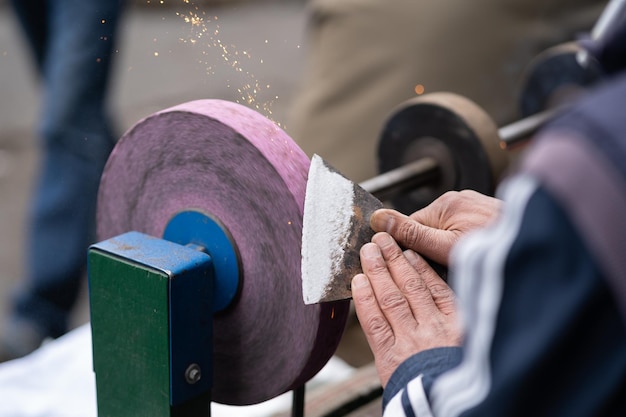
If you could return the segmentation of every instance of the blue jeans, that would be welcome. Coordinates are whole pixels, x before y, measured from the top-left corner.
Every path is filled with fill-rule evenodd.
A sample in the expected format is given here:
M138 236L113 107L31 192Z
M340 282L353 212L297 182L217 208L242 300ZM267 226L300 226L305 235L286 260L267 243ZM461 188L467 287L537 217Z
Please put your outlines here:
M9 320L27 322L35 326L42 337L58 337L67 331L68 319L81 288L86 266L87 246L94 241L96 198L101 173L115 142L110 122L106 112L106 99L116 30L123 6L122 0L13 0L14 8L34 53L42 89L42 100L38 130L42 157L29 215L26 255L26 276L15 297Z

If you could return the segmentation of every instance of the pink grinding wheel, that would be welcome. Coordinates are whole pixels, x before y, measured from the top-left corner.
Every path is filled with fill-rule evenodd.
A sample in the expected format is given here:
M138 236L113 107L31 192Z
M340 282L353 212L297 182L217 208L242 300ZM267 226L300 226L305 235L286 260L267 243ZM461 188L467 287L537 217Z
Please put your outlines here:
M139 122L122 137L108 160L100 185L97 213L98 239L106 239L132 230L161 237L169 220L177 213L187 210L199 210L219 220L232 236L240 256L242 284L239 296L229 308L214 318L214 378L212 400L223 404L244 405L262 402L302 385L316 374L334 353L343 333L349 309L349 301L311 305L303 303L300 273L302 218L309 159L287 134L263 116L241 105L219 100L202 100L182 104L155 114Z

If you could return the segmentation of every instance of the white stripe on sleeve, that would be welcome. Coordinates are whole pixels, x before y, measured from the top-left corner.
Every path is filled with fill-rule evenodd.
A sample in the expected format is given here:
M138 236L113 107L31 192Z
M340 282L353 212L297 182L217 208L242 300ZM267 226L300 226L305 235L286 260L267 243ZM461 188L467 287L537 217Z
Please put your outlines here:
M473 233L457 245L452 256L454 266L453 285L458 297L461 315L466 333L463 359L460 365L435 380L430 395L433 414L439 417L456 416L482 402L489 391L491 382L491 371L489 365L490 350L502 294L504 265L510 249L518 234L527 203L537 188L537 182L529 177L519 176L511 180L501 188L505 205L500 219L490 227Z
M423 386L422 379L422 375L420 375L408 383L406 388L400 391L390 400L385 409L383 417L392 417L407 416L402 403L402 397L406 392L408 395L409 401L415 417L433 417L428 402Z

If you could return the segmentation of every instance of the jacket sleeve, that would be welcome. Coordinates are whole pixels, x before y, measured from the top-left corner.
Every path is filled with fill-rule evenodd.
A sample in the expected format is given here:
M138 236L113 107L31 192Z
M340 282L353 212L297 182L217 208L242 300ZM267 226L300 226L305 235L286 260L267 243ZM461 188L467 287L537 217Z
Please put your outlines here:
M407 396L408 392L404 389L411 381L416 379L421 376L419 383L425 392L429 391L433 381L444 372L458 365L461 361L462 349L459 347L443 347L423 351L414 355L401 364L392 375L385 389L383 396L383 408L385 408L392 398L398 395L402 398ZM405 399L403 403L408 405Z

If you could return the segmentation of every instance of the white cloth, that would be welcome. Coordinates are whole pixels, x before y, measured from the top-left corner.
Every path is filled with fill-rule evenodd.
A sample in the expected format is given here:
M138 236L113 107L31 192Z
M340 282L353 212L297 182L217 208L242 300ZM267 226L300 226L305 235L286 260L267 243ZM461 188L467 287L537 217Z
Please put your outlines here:
M85 324L60 338L45 344L39 349L26 357L0 364L0 417L97 417L95 379L92 367L91 333L89 324ZM291 408L291 393L286 393L264 403L242 407L227 406L214 403L211 406L212 417L264 417ZM307 385L307 390L327 383L335 383L348 378L354 369L334 356L328 363Z

